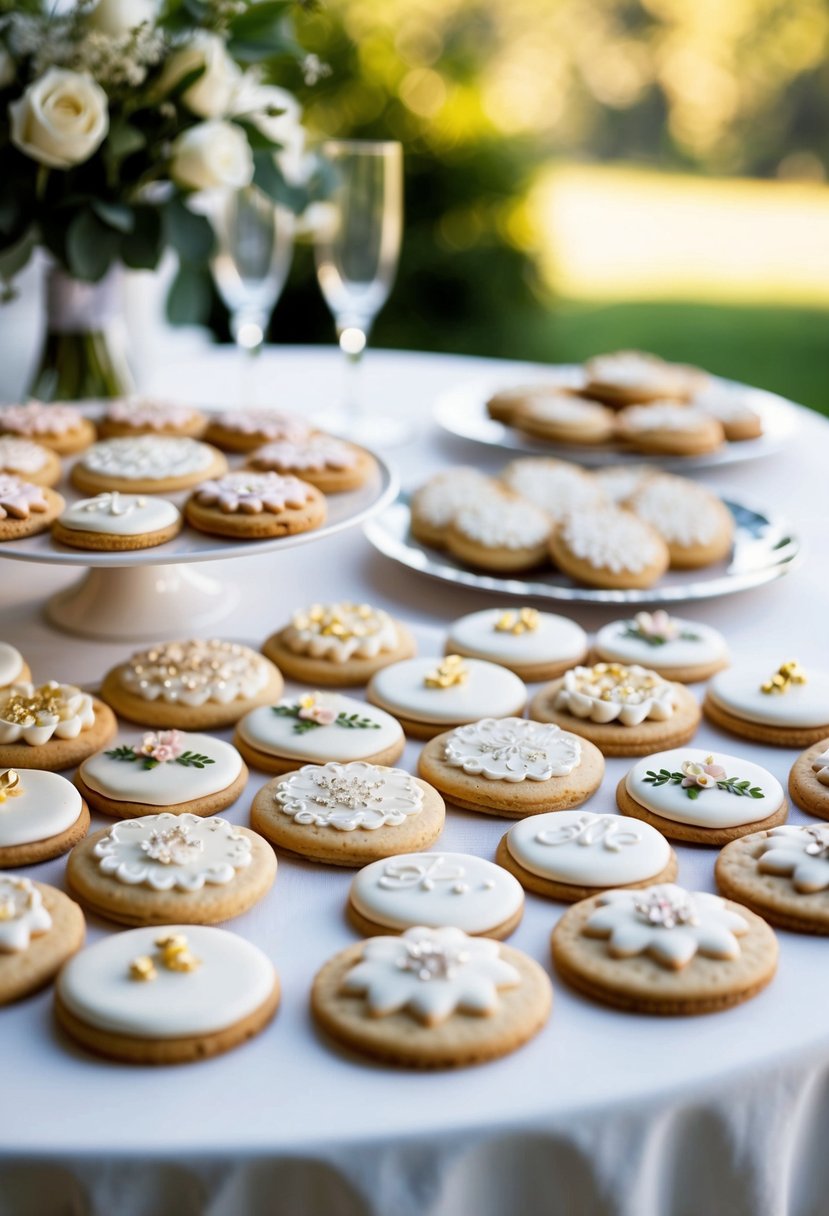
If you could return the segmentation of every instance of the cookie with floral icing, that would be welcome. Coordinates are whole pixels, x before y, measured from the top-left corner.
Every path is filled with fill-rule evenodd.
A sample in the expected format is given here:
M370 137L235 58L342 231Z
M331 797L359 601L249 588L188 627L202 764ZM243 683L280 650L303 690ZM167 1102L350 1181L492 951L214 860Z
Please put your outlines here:
M443 800L432 787L401 769L358 762L307 765L272 780L257 793L251 808L251 826L281 851L331 865L359 867L377 859L424 850L436 840L442 831L445 815Z
M795 761L790 772L788 784L789 793L793 801L806 812L824 819L829 819L829 738L824 738L806 749Z
M635 405L622 410L617 419L616 432L619 439L637 452L657 455L682 456L698 456L715 452L723 445L725 438L722 424L710 414L692 406L664 400L645 405Z
M21 998L39 989L52 980L62 966L83 944L85 929L84 919L79 906L56 888L16 875L0 874L0 1006Z
M671 882L677 875L677 858L665 837L652 826L627 816L576 811L554 811L520 821L501 838L496 854L497 863L514 874L524 888L545 897L566 902L575 902L607 889L644 887L657 882Z
M5 642L0 642L0 690L12 684L19 684L31 682L31 670L19 651L13 646Z
M565 461L551 458L521 458L509 463L501 473L501 481L510 491L539 508L558 523L571 512L591 509L604 505L605 497L599 482L579 466Z
M251 471L229 472L221 477L201 483L186 501L185 512L188 523L202 532L240 540L252 540L286 536L319 528L325 521L327 513L325 497L314 485L293 476Z
M693 843L721 846L744 835L781 824L787 818L788 808L783 789L775 777L764 768L737 757L695 748L679 748L646 756L633 766L617 787L617 803L621 811L656 827L670 839Z
M418 767L419 774L438 789L450 803L465 810L508 817L534 816L552 809L578 806L591 797L602 781L605 766L601 752L589 742L552 724L544 724L521 718L508 717L500 719L486 718L441 734L429 741L421 752Z
M365 761L371 764L392 765L399 759L405 746L403 730L395 718L382 710L341 694L315 691L301 694L252 710L239 721L233 741L250 765L264 772L285 774L309 763Z
M227 469L226 457L214 447L190 437L146 434L102 440L90 447L74 465L71 472L72 483L81 492L92 495L105 491L115 491L138 494L167 494L192 487L207 479L221 477Z
M385 611L364 603L341 601L336 603L314 604L295 612L289 623L268 638L262 646L263 653L288 677L316 687L343 687L365 685L377 669L410 657L416 653L416 642L405 625Z
M648 524L625 509L613 506L571 512L554 531L550 540L549 549L553 562L567 575L577 582L604 588L646 588L652 586L668 569L670 552L658 532Z
M285 475L294 475L315 486L324 493L337 493L358 489L376 472L377 466L375 459L365 448L321 432L316 432L301 440L282 439L268 444L252 453L248 459L248 467L258 471L270 471Z
M586 394L617 409L639 403L646 403L666 399L674 401L686 401L707 383L708 376L698 369L668 362L655 355L637 351L626 350L595 356L584 364Z
M727 558L731 551L734 534L734 521L731 513L720 498L707 489L687 479L663 474L651 478L630 498L628 505L637 516L656 530L668 546L671 567L681 569L702 567Z
M445 545L447 534L457 511L465 507L475 506L493 501L501 503L507 498L503 485L474 468L458 467L444 470L433 476L414 493L411 502L411 530L414 537L422 543L440 548Z
M494 662L510 670L527 682L551 679L585 659L587 652L587 636L579 625L565 617L528 607L484 609L459 618L450 628L445 648L446 654L453 653Z
M37 485L10 474L0 473L0 542L16 540L48 530L64 506L64 500L60 494L44 485Z
M471 937L455 927L430 928L414 927L395 937L378 936L344 950L323 966L312 983L311 1010L319 1026L340 1044L384 1062L412 1068L449 1068L475 1064L507 1054L529 1041L548 1020L553 994L547 974L528 956L489 938Z
M513 673L500 665L451 653L443 658L414 658L390 665L373 675L367 690L368 700L394 715L411 738L430 739L448 728L477 721L483 716L500 718L523 713L527 695L526 685Z
M453 926L473 936L505 938L517 927L523 914L524 894L520 883L504 869L480 857L460 853L426 852L379 860L361 869L352 880L347 907L349 919L363 936L396 933L420 925L436 928Z
M54 451L34 441L12 435L0 435L0 474L9 474L36 485L53 487L61 477L62 467L60 459Z
M9 435L31 440L49 449L60 456L74 454L86 448L95 440L96 432L93 423L74 406L36 401L0 407L0 435Z
M517 405L512 414L511 426L531 436L559 444L590 445L605 443L614 436L614 413L600 402L562 390L559 394L528 395Z
M775 976L778 954L777 938L764 920L744 906L707 893L689 891L672 884L657 884L638 890L614 890L583 900L568 909L552 931L552 955L557 972L569 985L590 998L626 1011L664 1015L698 1014L725 1010L757 995Z
M574 667L561 678L543 686L530 703L530 716L540 722L552 722L591 741L607 756L632 756L647 755L660 748L675 746L690 741L701 719L700 708L693 694L681 684L666 680L654 670L635 665L601 662L588 667Z
M543 510L517 497L504 499L495 498L461 507L457 510L446 533L445 544L450 553L462 562L495 573L517 573L537 567L546 560L552 522Z
M127 925L191 924L213 924L245 913L269 891L276 876L276 858L270 846L254 833L220 818L162 812L135 819L127 819L89 836L73 849L67 864L67 882L71 891L89 911Z
M51 771L0 768L0 869L33 864L59 856L69 851L88 831L90 820L88 809L79 792L67 779Z
M98 432L101 439L141 435L182 436L198 438L206 431L207 419L202 412L190 406L157 400L140 398L117 399L109 404L98 422Z
M238 935L213 927L176 923L154 928L134 928L108 936L75 955L60 973L55 992L55 1012L60 1026L71 1038L96 1054L133 1063L168 1064L207 1059L244 1043L271 1022L279 1003L280 987L272 963L260 949Z
M282 676L270 661L245 645L214 639L194 639L157 644L134 653L127 661L110 670L102 682L102 696L120 716L144 726L157 728L214 729L232 725L251 709L278 701L283 689Z
M829 934L829 826L786 825L748 835L727 845L718 856L715 866L715 876L719 890L724 896L739 901L773 924L792 931L825 935Z
M719 631L708 625L671 615L661 608L652 612L639 612L632 618L617 620L599 629L592 649L600 661L645 666L667 679L684 683L693 683L706 680L728 665L730 659L726 641Z
M158 546L174 538L181 529L182 519L178 508L169 500L153 495L123 494L117 491L105 491L92 498L76 501L63 511L53 525L52 532L53 539L70 547L98 551L130 551Z
M245 787L248 773L240 755L233 746L212 736L172 729L165 731L150 731L134 742L117 744L89 757L80 765L75 781L84 798L95 811L125 819L154 814L160 809L169 814L212 815L232 805Z
M108 705L73 685L48 681L40 685L24 682L12 684L0 690L0 766L55 771L71 768L105 745L114 737L117 727L116 719Z
M775 670L772 662L753 661L729 668L715 675L708 687L703 705L704 714L715 726L752 741L787 747L807 747L829 736L829 670L802 667L796 660L786 660Z
M269 443L282 441L301 442L307 439L312 432L310 424L299 415L274 409L260 408L246 408L229 410L210 415L206 437L208 441L225 451L246 453L251 452Z

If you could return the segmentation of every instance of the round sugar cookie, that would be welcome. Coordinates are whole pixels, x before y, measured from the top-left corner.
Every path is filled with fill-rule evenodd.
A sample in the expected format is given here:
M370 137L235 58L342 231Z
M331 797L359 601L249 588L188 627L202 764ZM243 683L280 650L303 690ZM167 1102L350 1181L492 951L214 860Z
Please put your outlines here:
M461 617L450 626L445 649L447 655L453 653L489 661L505 667L527 682L552 679L585 659L588 650L587 635L579 625L565 617L527 607L516 609L485 609Z
M706 717L717 727L752 741L787 747L807 747L829 736L829 671L810 668L805 671L796 663L787 661L776 670L755 660L750 665L740 664L715 675L708 687L703 705Z
M269 471L284 475L293 475L315 486L325 494L334 494L359 489L377 472L377 462L369 451L353 443L319 432L310 435L304 440L278 440L254 451L248 458L248 467L258 471Z
M32 483L10 474L0 473L0 542L17 540L46 531L64 508L64 500L61 495L49 487Z
M0 1007L40 989L54 977L62 966L83 944L86 926L79 906L56 888L16 875L0 874L0 906L3 910L3 917L0 921Z
M614 436L614 413L601 403L565 390L559 394L529 395L515 406L510 425L527 434L556 444L591 445L605 443Z
M550 397L557 398L566 394L577 396L577 390L553 383L542 383L523 385L497 390L486 402L486 410L489 417L508 426L512 426L512 420L524 402L530 399L538 400Z
M92 445L72 467L71 478L73 485L81 492L92 495L105 491L117 491L140 494L166 494L189 488L205 480L223 475L227 467L226 459L220 451L199 440L187 437L146 434L103 440Z
M71 455L86 449L95 439L96 431L92 422L75 407L67 404L32 401L25 404L16 404L0 408L0 435L10 435L35 441L60 456Z
M497 573L517 573L535 568L546 560L551 523L546 513L531 503L515 498L493 499L460 507L456 512L446 532L445 545L453 556L464 563Z
M712 415L722 424L726 439L730 442L740 442L761 437L764 430L763 419L757 408L757 391L712 380L709 385L693 395L692 403L696 408Z
M421 851L433 844L442 831L445 815L444 802L433 788L402 770L359 761L343 764L308 765L274 779L259 790L251 806L251 826L278 849L316 862L356 868L381 858Z
M52 771L0 769L0 869L36 864L64 854L86 835L90 822L88 809L80 794L69 780Z
M711 415L688 404L660 400L650 404L634 405L622 410L617 417L617 437L636 451L651 454L678 456L698 456L716 452L725 443L725 434L721 423Z
M117 728L115 716L109 706L75 686L50 681L38 686L31 683L16 683L0 689L0 766L57 771L74 767L91 754L106 745L115 735Z
M200 531L239 540L252 540L293 535L318 528L325 522L327 511L325 497L315 487L295 477L243 470L226 474L216 479L203 482L191 495L185 506L185 514L189 524Z
M502 485L494 479L473 468L459 467L441 471L432 477L415 491L411 501L411 529L413 536L423 544L441 548L445 545L448 530L457 511L464 507L496 500L502 502L507 496Z
M73 850L67 862L67 884L80 903L96 914L126 925L156 925L170 922L208 924L224 921L245 913L270 890L276 875L276 859L272 848L255 833L216 817L203 818L187 813L176 815L163 812L136 819L127 819L85 838Z
M288 677L314 687L344 687L364 685L378 669L416 654L416 644L407 626L383 610L347 601L327 604L316 604L294 613L289 623L266 640L262 647L263 653Z
M156 928L140 927L110 935L75 955L63 968L57 980L55 1010L58 1023L68 1035L93 1053L132 1063L169 1064L209 1058L239 1045L263 1030L275 1014L279 999L279 984L272 963L261 950L238 935L213 927L174 924ZM134 967L144 971L146 978L133 978Z
M150 399L134 398L117 399L109 404L97 424L99 435L102 439L140 435L180 436L198 438L203 434L207 423L205 415L195 408L186 405Z
M791 931L824 935L829 934L829 828L822 825L806 826L786 825L748 835L728 844L720 853L715 864L715 877L721 894L743 904L774 925Z
M0 642L0 689L4 689L10 685L27 683L31 682L31 670L19 651L9 643Z
M509 463L501 472L501 481L510 491L543 511L557 524L573 511L592 509L605 503L604 493L597 481L580 466L553 458L520 458Z
M639 612L632 618L615 621L601 628L596 635L593 650L599 661L647 667L668 680L683 683L694 683L706 680L728 665L730 658L725 639L719 631L708 625L682 618L672 616L662 609L651 612Z
M386 1063L415 1068L448 1068L475 1064L510 1053L531 1039L548 1020L553 994L547 974L529 956L488 938L470 937L457 928L414 927L395 937L374 937L340 952L321 968L312 984L311 1009L317 1024L338 1043Z
M829 738L824 738L805 750L795 761L789 774L788 789L792 800L803 810L810 814L829 820Z
M589 742L556 726L518 718L487 718L443 733L427 742L420 755L418 769L420 776L440 791L449 802L465 810L508 817L534 816L552 809L578 806L591 797L601 783L605 768L602 753Z
M658 532L668 546L671 568L688 569L706 566L726 559L731 551L734 535L734 519L722 500L706 488L687 479L663 474L651 478L634 493L627 504L634 513Z
M0 435L0 473L16 476L23 480L36 485L54 487L60 479L62 472L61 460L53 450L29 439L10 435Z
M626 510L612 506L582 511L572 511L557 527L550 538L549 549L552 560L562 571L577 582L604 588L646 588L651 586L666 572L669 562L668 549L655 529Z
M505 668L483 660L450 655L443 659L416 658L393 664L376 673L372 678L367 689L368 700L394 715L409 736L428 740L448 727L476 721L483 716L500 718L523 713L528 694L525 685L515 674Z
M64 510L52 527L53 539L74 548L102 551L128 551L154 547L174 538L181 530L182 520L178 509L171 501L155 496L142 496L109 491L88 499L77 501Z
M668 362L655 355L635 350L625 350L596 356L586 361L584 368L586 394L616 409L621 409L632 404L652 402L661 400L686 401L708 381L707 375L698 369Z
M607 501L618 506L623 506L631 496L655 474L654 470L651 466L627 464L605 466L594 471L592 476L601 488Z
M282 441L301 442L307 439L313 431L310 424L297 414L266 408L246 408L223 411L210 415L206 439L224 451L245 453L253 451L268 443Z

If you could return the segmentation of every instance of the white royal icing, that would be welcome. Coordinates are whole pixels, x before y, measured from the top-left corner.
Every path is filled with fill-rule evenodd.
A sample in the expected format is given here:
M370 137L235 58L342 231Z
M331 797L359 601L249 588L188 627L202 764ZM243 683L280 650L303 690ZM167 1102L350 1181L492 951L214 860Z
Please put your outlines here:
M456 728L444 744L444 761L470 775L480 775L488 779L519 783L525 780L544 781L569 774L579 765L581 757L581 742L577 736L563 731L557 726L514 717L499 719L488 718Z
M21 435L36 436L62 435L80 428L84 422L83 415L73 406L57 404L47 404L37 401L31 401L25 404L10 405L0 409L0 430L6 431Z
M653 665L659 668L678 668L699 666L720 661L727 657L727 645L721 633L710 626L683 618L670 617L665 612L653 628L644 620L640 622L639 617L652 619L657 615L641 613L635 618L615 621L601 628L596 635L595 648L598 655L606 661L633 664ZM647 634L664 637L665 641L653 645L639 633L640 629ZM664 630L658 627L663 618L667 618Z
M411 775L400 769L381 767L358 761L347 764L332 762L321 766L307 765L280 781L274 791L274 800L283 812L298 824L332 828L339 831L352 831L358 829L376 830L386 826L399 826L410 816L419 814L422 810L423 789Z
M811 763L811 767L817 779L821 784L829 786L829 748L815 757Z
M138 928L110 935L76 954L59 974L58 990L63 1006L84 1023L106 1031L142 1039L167 1039L219 1032L249 1017L269 999L276 981L273 966L261 950L237 934L217 928L195 925ZM136 958L158 954L157 940L172 933L185 935L191 954L201 962L194 971L182 972L158 966L155 980L140 983L129 978L129 966Z
M60 524L73 531L100 533L108 535L134 536L163 530L175 525L180 517L179 511L171 501L153 496L145 497L113 491L102 493L94 497L76 502L66 509L60 517Z
M764 663L754 662L750 668L743 665L729 668L715 675L707 688L712 700L737 717L760 724L785 727L805 728L820 727L829 724L829 670L807 669L805 684L791 684L785 693L763 693L760 686L768 680L777 665L774 659Z
M682 387L687 377L685 369L673 365L656 356L637 351L619 351L594 357L585 364L588 382L633 390L640 388L650 391L655 389L669 391Z
M237 698L248 698L257 694L268 683L270 666L264 658L244 645L214 639L163 643L133 654L119 672L119 683L130 693L148 701L157 701L194 707L209 703L227 704Z
M573 556L596 569L608 570L615 574L624 572L639 573L660 560L663 552L651 528L627 511L612 506L584 511L574 511L561 522L558 535Z
M727 908L723 899L707 893L697 892L691 893L673 884L660 884L638 891L609 891L599 898L600 906L588 919L582 931L587 936L608 939L608 953L614 958L629 958L645 953L666 968L678 970L690 963L696 954L718 960L735 960L740 954L739 937L748 933L749 926L743 917Z
M811 894L829 889L829 826L795 826L787 825L772 829L762 843L758 866L760 872L791 878L791 882L797 892L803 894Z
M101 872L126 885L143 885L157 891L197 892L207 885L226 885L234 879L236 872L251 864L251 838L244 835L233 825L221 818L203 818L187 813L180 815L162 813L116 823L96 844L93 850Z
M622 886L655 878L669 863L671 852L668 842L655 828L634 818L615 814L597 814L579 810L551 812L522 820L511 829L506 838L508 852L524 869L543 878L578 886L601 888Z
M129 398L113 402L108 406L105 416L107 421L133 428L146 428L159 431L169 428L173 429L188 426L193 422L196 412L187 406L138 398Z
M246 409L224 411L216 414L213 420L216 425L224 430L235 432L248 437L259 436L268 441L288 440L296 442L304 440L312 431L309 425L301 416L268 409Z
M141 435L104 440L92 445L81 457L82 467L98 475L127 480L161 480L199 474L213 465L214 454L210 447L193 438L174 436Z
M27 949L32 937L44 935L52 926L52 920L48 910L44 907L41 893L28 878L2 874L0 878L0 954L18 953Z
M552 613L538 612L535 627L518 633L495 629L508 610L495 608L478 611L462 617L451 626L448 637L448 650L456 649L496 663L534 664L577 661L583 657L587 648L587 636L580 626L566 618Z
M600 485L607 499L615 505L620 505L628 499L653 475L653 471L646 466L622 465L596 470L593 475Z
M230 472L221 477L203 483L195 490L195 498L198 503L210 507L215 507L227 514L247 514L278 513L288 508L301 508L314 496L314 490L308 484L293 476L284 476L274 473L260 473L244 471Z
M605 407L598 403L583 399L568 393L527 396L523 415L526 418L565 424L603 423L607 413Z
M551 526L548 516L530 503L507 499L493 499L461 507L454 516L453 527L460 534L470 540L485 547L515 550L536 547L545 543L549 536Z
M501 476L509 488L545 512L557 523L571 511L599 507L605 502L604 493L599 484L576 466L555 460L527 458L511 462Z
M0 470L6 471L18 474L29 474L36 473L45 467L48 459L48 451L41 446L31 441L13 436L0 436Z
M298 724L297 719L277 714L272 706L265 706L252 710L237 725L240 736L250 745L265 753L313 763L331 760L348 761L361 760L378 754L398 744L403 736L402 728L391 715L376 707L343 695L331 693L319 693L315 695L315 702L333 710L335 715L358 715L376 724L376 728L348 729L333 723L318 725L301 733L295 729ZM280 703L285 706L297 703L289 698Z
M366 996L366 1015L377 1017L407 1010L418 1021L435 1026L447 1020L456 1010L479 1015L492 1014L499 1004L498 990L518 987L522 981L519 972L501 958L499 943L488 939L472 938L456 927L430 929L421 926L408 929L399 937L375 937L365 942L359 962L346 973L342 985L342 992Z
M187 732L174 732L181 739L181 750L206 755L212 762L202 768L180 764L175 761L160 763L151 768L144 768L140 759L132 762L115 759L107 754L112 748L99 752L85 760L81 766L80 773L86 785L96 792L112 800L162 807L203 799L228 788L239 776L242 766L241 756L232 745L213 736Z
M660 476L651 479L639 490L632 504L637 515L651 525L670 543L685 547L708 544L722 533L724 525L722 505L708 490L684 479Z
M34 769L20 770L19 793L0 803L0 848L39 842L67 831L75 824L82 811L82 799L74 784L58 774Z
M730 386L723 383L712 382L692 397L692 404L697 408L715 417L724 423L753 420L759 417L757 410L752 406L756 396L754 390L736 386Z
M393 712L399 712L406 718L427 723L452 725L457 723L476 721L483 716L497 718L508 717L522 712L526 701L526 687L520 679L508 670L483 660L465 657L462 664L468 673L467 681L445 688L426 687L424 680L441 663L440 659L426 657L410 659L389 665L373 676L370 685L373 697Z
M353 658L373 658L384 652L394 651L399 645L399 633L393 618L383 610L347 601L331 604L315 604L304 610L295 612L290 623L280 634L280 642L294 653L327 660L335 664L342 664Z
M713 425L709 415L691 406L668 401L660 401L652 404L632 406L625 409L621 422L625 430L641 434L656 431L668 431L692 435L706 431Z
M494 497L500 502L503 498L495 481L474 469L466 468L455 468L436 475L418 489L414 497L413 506L417 514L433 527L446 527L451 523L457 511L462 507L489 501Z
M678 783L668 782L658 786L645 780L649 771L681 772L685 761L703 766L712 754L708 749L682 747L650 755L639 760L630 770L625 779L626 790L636 802L664 818L673 821L703 828L721 829L745 825L767 818L780 808L784 797L781 785L772 774L762 767L737 757L718 752L713 753L713 763L724 770L727 777L749 782L751 787L762 789L764 797L738 796L714 785L700 790L695 798L689 797L688 788Z
M73 739L94 724L95 716L92 697L74 686L51 681L39 686L30 683L13 684L0 690L0 744L23 742L34 747L40 746L52 739Z
M467 933L485 933L510 920L519 912L523 904L523 890L513 875L489 861L472 855L439 852L407 854L374 862L359 871L351 883L350 902L359 913L385 928L398 929L422 925L434 927L453 926Z
M320 433L310 435L304 440L280 440L260 448L252 455L250 463L258 468L280 471L320 472L327 469L340 470L351 468L357 463L358 454L354 447L337 438Z
M19 651L8 643L0 642L0 687L14 683L23 668L23 658Z
M616 722L624 726L637 726L646 720L665 721L673 715L675 709L676 691L673 685L651 670L635 665L599 663L591 667L577 666L566 673L555 700L555 708L566 711L576 717L603 724Z

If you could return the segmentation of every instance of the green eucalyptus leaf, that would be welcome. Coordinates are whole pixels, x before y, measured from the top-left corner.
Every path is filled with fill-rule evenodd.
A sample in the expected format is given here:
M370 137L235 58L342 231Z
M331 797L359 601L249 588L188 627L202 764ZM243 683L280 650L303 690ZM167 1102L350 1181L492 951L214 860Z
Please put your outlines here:
M131 232L124 235L121 248L122 257L125 264L132 269L153 269L157 266L164 248L161 216L158 208L146 205L134 207L134 226Z
M205 324L209 317L212 298L212 282L208 268L181 263L168 295L166 307L167 318L172 325Z
M174 196L164 207L164 223L166 239L175 249L183 263L200 264L206 263L212 253L215 240L214 232L207 218L191 211L180 196Z
M135 217L132 209L128 204L92 199L91 206L94 212L106 225L123 234L132 232L135 225Z
M66 231L65 245L67 265L71 274L83 281L96 282L102 279L118 255L120 240L120 234L100 220L91 208L85 208L75 214Z

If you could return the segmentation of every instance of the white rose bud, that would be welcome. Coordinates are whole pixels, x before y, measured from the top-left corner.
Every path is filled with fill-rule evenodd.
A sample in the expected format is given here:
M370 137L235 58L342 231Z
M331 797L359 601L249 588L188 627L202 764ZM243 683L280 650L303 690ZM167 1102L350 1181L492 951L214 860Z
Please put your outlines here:
M145 23L154 24L158 11L158 0L100 0L88 16L88 23L91 28L113 37L125 34Z
M16 75L16 65L14 60L10 53L4 46L0 45L0 88L6 88L12 83Z
M202 190L226 187L240 189L252 183L254 168L253 156L244 132L235 124L219 121L202 122L182 133L173 144L170 171L173 181L186 188Z
M88 160L101 145L109 129L108 103L106 94L90 75L53 67L30 85L19 100L9 104L11 142L29 157L47 166L64 169Z
M302 110L296 98L288 91L277 86L260 83L253 74L249 72L242 81L233 103L233 114L244 118L259 129L267 138L281 145L281 149L275 155L286 180L299 185L307 179L309 166L305 154L305 133L301 123Z
M161 76L159 87L163 93L169 92L179 80L197 68L204 67L203 74L182 94L182 101L192 113L204 118L216 118L225 116L229 111L241 77L240 70L228 54L223 40L218 35L202 32L188 45L172 55Z

